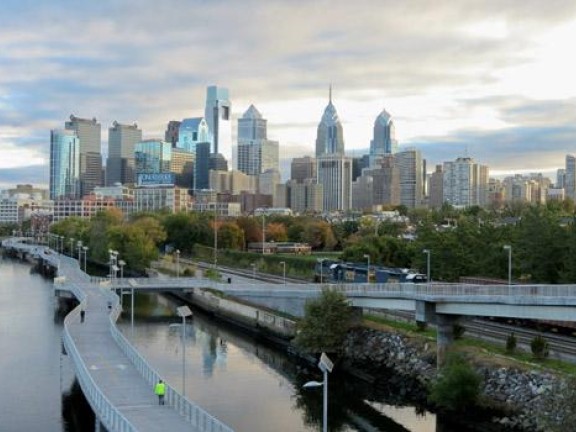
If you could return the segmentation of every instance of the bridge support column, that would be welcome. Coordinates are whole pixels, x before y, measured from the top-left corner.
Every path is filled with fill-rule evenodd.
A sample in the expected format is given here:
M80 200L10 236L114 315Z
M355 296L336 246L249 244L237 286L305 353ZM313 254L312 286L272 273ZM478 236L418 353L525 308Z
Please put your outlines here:
M439 368L443 366L445 362L448 350L454 339L453 326L457 321L460 316L456 315L436 314L437 336L437 367Z
M97 416L95 416L95 427L94 431L97 432L102 432L101 422Z
M420 300L416 300L415 318L417 326L421 329L425 329L428 323L435 323L436 319L435 304L433 303Z

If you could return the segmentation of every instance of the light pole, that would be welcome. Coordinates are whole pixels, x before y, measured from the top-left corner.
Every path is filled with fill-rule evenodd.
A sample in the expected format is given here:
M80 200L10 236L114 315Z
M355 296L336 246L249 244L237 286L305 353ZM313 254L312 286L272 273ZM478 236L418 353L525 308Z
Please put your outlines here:
M253 280L255 280L255 273L256 265L255 263L251 263L252 270L253 276Z
M123 260L119 260L118 263L119 268L120 266L120 275L121 283L123 283L123 269L126 264L127 263Z
M323 382L314 381L310 381L304 384L303 388L323 387L323 432L328 432L328 373L332 371L333 367L333 363L332 362L325 353L322 353L320 360L318 364L319 369L323 372Z
M367 271L366 282L368 283L370 280L370 276L369 278L370 272L370 255L365 253L363 257L367 259Z
M109 250L110 260L110 277L111 283L113 283L116 276L116 273L118 269L117 265L118 255L118 251L113 250Z
M286 265L285 261L280 262L281 266L282 264L283 270L283 283L286 284Z
M185 380L185 358L186 360L185 351L186 324L186 317L192 315L191 309L187 306L181 306L177 308L177 313L182 319L182 393L184 398L186 393Z
M320 259L319 261L320 265L320 284L324 283L323 282L323 265L324 259Z
M73 258L74 256L74 238L70 238L70 257Z
M216 271L217 267L217 261L218 239L218 227L217 229L218 223L218 202L216 198L215 204L215 208L214 227L214 255L213 259L214 263L214 268Z
M180 251L178 248L175 252L176 256L176 266L177 278L179 278L180 270L180 265L179 267L180 261Z
M512 249L511 245L505 245L504 244L503 249L508 251L508 283L509 287L511 286L512 278Z
M427 255L427 274L426 272L427 277L427 281L428 285L431 281L430 280L431 275L430 274L430 250L428 249L424 249L422 252Z
M266 214L262 213L262 255L264 255L265 251L265 215Z
M82 246L83 244L81 240L78 240L77 244L78 258L78 262L80 269L81 267L81 258Z
M84 272L87 273L87 250L90 249L86 246L84 246L82 247L84 254Z

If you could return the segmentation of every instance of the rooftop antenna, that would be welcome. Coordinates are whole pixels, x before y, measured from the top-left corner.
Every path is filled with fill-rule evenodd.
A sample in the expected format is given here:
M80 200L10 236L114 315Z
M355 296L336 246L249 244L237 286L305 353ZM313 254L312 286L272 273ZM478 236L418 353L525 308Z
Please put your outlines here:
M330 82L329 87L329 102L331 105L332 101L332 85Z

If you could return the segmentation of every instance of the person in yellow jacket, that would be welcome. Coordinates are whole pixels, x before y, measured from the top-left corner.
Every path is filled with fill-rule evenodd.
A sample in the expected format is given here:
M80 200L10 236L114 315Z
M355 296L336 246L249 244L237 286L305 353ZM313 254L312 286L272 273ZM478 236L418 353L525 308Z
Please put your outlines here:
M165 388L165 383L160 379L158 383L155 386L155 394L158 396L159 400L159 405L164 405L164 399L166 387Z

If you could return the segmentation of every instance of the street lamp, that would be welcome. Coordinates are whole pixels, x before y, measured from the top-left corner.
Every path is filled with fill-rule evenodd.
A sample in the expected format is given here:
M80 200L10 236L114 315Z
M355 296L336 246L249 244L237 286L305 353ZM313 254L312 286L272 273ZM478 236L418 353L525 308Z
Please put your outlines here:
M323 267L324 259L320 259L319 261L320 265L320 284L324 283L323 282Z
M78 258L78 262L80 269L81 267L81 258L82 246L83 244L81 240L78 240L77 244Z
M70 240L70 257L73 258L74 254L74 241L75 239L73 238L68 239Z
M90 249L86 246L83 246L82 249L83 249L84 257L84 272L87 273L87 250Z
M214 268L216 271L217 267L217 261L218 239L218 201L216 197L215 206L214 228L214 255L213 259L214 263Z
M182 393L184 398L186 393L185 380L185 358L186 360L185 351L186 324L186 317L191 316L192 312L188 306L181 306L177 308L177 313L182 319Z
M367 259L367 271L366 282L368 283L370 279L369 280L370 270L370 255L368 254L364 254L363 257Z
M265 215L266 214L262 213L262 255L264 255L265 251Z
M424 249L422 252L427 255L427 274L426 272L427 278L427 282L429 285L431 276L430 273L430 250L428 249Z
M511 245L505 245L504 244L503 249L508 251L508 283L509 287L511 286L512 276L512 249Z
M323 386L323 432L328 432L328 416L327 418L328 410L328 373L332 371L333 367L333 363L332 362L325 353L322 353L320 360L318 364L319 369L323 372L323 382L314 381L310 381L304 384L302 388L313 388Z
M176 266L177 278L179 278L180 268L179 263L180 265L180 251L178 248L175 252L176 256Z
M283 270L283 283L286 284L286 265L285 261L280 262L281 266L282 264Z
M255 280L255 273L256 265L255 263L251 263L252 270L253 276L253 280Z
M123 283L123 269L126 264L127 263L123 260L119 260L118 263L118 265L120 268L121 283Z
M117 264L118 252L110 249L109 252L110 260L109 265L110 263L110 278L112 284L116 275L116 271L118 270Z

